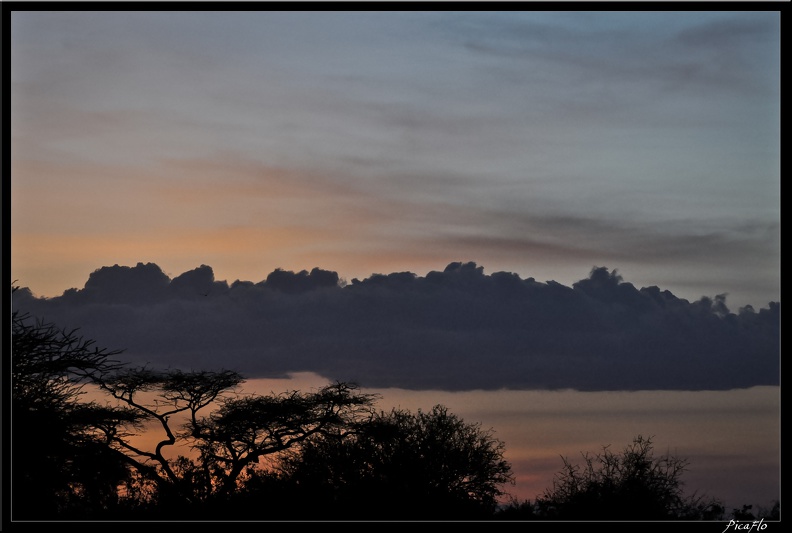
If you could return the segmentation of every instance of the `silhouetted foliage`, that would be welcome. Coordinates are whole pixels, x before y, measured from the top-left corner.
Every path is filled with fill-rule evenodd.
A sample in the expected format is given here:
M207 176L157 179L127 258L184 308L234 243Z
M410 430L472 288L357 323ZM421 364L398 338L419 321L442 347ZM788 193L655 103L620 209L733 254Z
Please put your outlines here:
M478 424L468 424L439 404L429 412L412 412L395 409L377 414L346 435L328 434L305 442L299 450L285 458L281 467L281 475L289 491L312 503L310 510L318 516L349 519L479 519L491 517L502 494L501 484L513 482L509 463L503 459L504 444L493 437L492 431L483 431Z
M721 503L714 499L696 495L684 496L681 477L688 464L688 460L670 455L654 457L651 438L645 438L639 435L619 454L615 454L605 445L603 452L593 455L583 453L584 465L574 464L562 456L564 467L554 480L552 488L547 489L535 502L533 512L541 518L571 520L714 520L722 518L724 509Z
M94 342L78 336L75 330L63 330L50 323L32 319L29 315L16 311L12 313L11 376L12 391L11 426L12 480L14 491L12 502L12 517L16 519L41 519L73 515L88 517L100 510L118 506L117 486L131 477L122 457L106 445L103 435L132 420L125 411L80 401L84 386L97 375L120 368L121 364L111 358L121 352L95 348Z
M236 387L244 380L236 372L225 370L219 372L135 369L115 374L102 380L101 387L149 422L154 422L163 437L152 449L144 449L125 435L107 433L107 439L113 448L126 454L129 462L142 477L156 486L155 498L158 507L173 516L207 502L227 500L238 488L238 483L257 467L260 458L280 454L312 436L330 432L342 435L360 419L370 414L374 396L360 393L356 384L336 383L311 393L292 391L276 395L264 396L252 394L236 396ZM196 460L166 453L167 448L176 446L189 447L198 454Z
M135 517L175 518L200 508L197 504L227 499L263 456L275 456L310 437L329 432L340 435L371 414L375 395L361 394L356 384L334 383L309 394L293 391L271 396L235 396L235 389L244 379L234 371L195 371L132 369L110 358L122 352L95 348L92 341L19 312L12 313L12 459L13 514L16 519ZM109 394L116 402L103 405L79 401L87 385ZM195 460L167 451L180 445L193 449L198 455ZM140 436L152 437L159 428L161 438L148 448Z
M780 520L780 500L776 500L770 509L760 506L754 511L752 504L743 505L740 509L733 509L731 518L735 520L742 521L757 520L761 519L770 520Z

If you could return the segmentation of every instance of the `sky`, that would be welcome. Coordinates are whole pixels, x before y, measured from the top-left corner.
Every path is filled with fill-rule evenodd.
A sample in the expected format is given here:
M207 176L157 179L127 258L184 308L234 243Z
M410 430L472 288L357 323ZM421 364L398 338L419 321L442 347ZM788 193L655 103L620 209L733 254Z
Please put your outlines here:
M171 277L208 264L218 280L260 282L277 267L296 272L318 268L337 272L343 280L407 271L423 276L457 261L477 263L487 274L501 271L569 285L587 276L593 266L616 269L639 288L656 285L690 301L726 293L729 308L762 307L780 298L780 16L776 11L537 12L529 11L280 12L69 12L23 11L11 13L11 276L39 296L54 297L71 288L82 288L93 270L106 266L155 262Z
M258 383L351 380L383 392L390 403L427 408L441 400L466 419L497 427L518 470L518 495L533 499L561 465L558 454L625 446L633 435L657 433L662 449L677 447L697 460L692 486L726 492L734 505L779 497L780 278L780 14L773 11L418 11L164 12L11 12L10 240L14 306L79 331L134 363L186 368L231 367Z

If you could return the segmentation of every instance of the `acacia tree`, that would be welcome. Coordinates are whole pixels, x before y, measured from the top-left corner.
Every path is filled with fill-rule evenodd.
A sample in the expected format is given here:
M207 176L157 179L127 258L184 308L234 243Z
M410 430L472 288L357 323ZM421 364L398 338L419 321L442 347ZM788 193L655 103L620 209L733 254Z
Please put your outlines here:
M127 464L136 471L141 482L147 482L156 488L155 496L161 501L173 501L192 502L201 491L196 485L192 476L183 476L187 459L175 454L168 454L167 450L190 437L191 431L183 431L177 415L184 413L191 422L198 422L198 412L208 407L244 380L235 372L224 370L215 372L203 371L184 372L179 370L156 371L148 368L133 368L120 371L97 377L95 382L129 412L136 414L133 426L120 431L115 427L106 428L105 436L110 446L122 454ZM136 437L145 424L149 437L158 434L162 437L151 449L146 448Z
M346 519L469 519L490 517L496 508L498 497L504 494L500 485L513 482L510 464L503 458L504 444L477 424L470 424L448 412L446 407L437 404L431 411L414 413L397 409L376 414L346 435L329 434L305 442L301 448L283 461L280 472L293 496L312 502L312 508L303 510L320 518L332 517Z
M564 467L555 477L552 488L547 489L537 500L531 510L536 518L572 520L715 520L722 516L724 508L718 500L695 494L685 497L681 476L689 465L686 459L670 455L654 457L651 437L645 438L639 435L619 454L613 453L608 446L603 447L603 452L593 455L583 453L584 465L574 464L563 456Z
M341 434L354 426L358 420L369 416L375 395L360 393L357 384L337 382L310 393L291 391L275 395L236 394L238 385L244 380L239 373L230 370L185 372L178 370L156 371L148 369L132 369L105 377L98 381L102 389L139 416L139 421L154 422L162 436L153 449L145 449L127 435L111 429L106 435L113 448L124 454L129 465L145 479L157 486L157 500L176 512L185 505L229 497L263 457L277 455L316 435L328 433ZM186 445L196 452L196 459L167 453L167 448Z
M183 506L229 495L262 457L276 455L315 435L331 432L341 434L369 415L376 395L361 394L356 384L338 382L309 393L294 391L268 396L234 394L243 377L235 371L190 371L131 368L113 358L122 352L96 348L94 341L81 338L74 330L64 330L15 310L13 318L11 361L12 403L12 513L19 519L109 516L160 504L177 512ZM82 401L88 384L110 395L106 404ZM195 459L167 451L181 445L193 449ZM146 446L141 434L151 437L158 428L161 438L153 446Z
M373 402L377 395L360 393L357 384L337 382L308 394L293 391L271 396L254 395L225 402L218 411L200 421L193 420L190 425L202 463L217 473L218 493L227 495L237 487L236 480L247 467L256 463L260 457L281 453L318 436L331 435L335 438L340 438L355 431L361 421L371 415Z

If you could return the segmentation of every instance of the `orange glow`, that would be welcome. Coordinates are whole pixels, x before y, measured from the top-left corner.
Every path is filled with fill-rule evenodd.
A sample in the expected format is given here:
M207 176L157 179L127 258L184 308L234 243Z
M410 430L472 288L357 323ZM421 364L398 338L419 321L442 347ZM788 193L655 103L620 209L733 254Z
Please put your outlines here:
M55 163L16 159L14 165L13 203L12 276L40 296L55 296L70 288L81 288L89 274L100 267L154 262L172 278L205 263L214 269L216 280L260 281L276 268L299 271L316 267L337 271L341 277L363 277L388 269L389 264L408 264L409 258L427 255L425 250L399 254L396 248L406 249L409 242L385 237L399 220L410 218L409 210L392 199L379 200L355 189L337 177L279 168L229 156L220 157L165 161L148 166L130 167L69 161ZM429 253L422 263L429 269L444 267L447 262L441 254Z
M505 459L511 462L517 485L501 487L518 500L533 500L552 484L553 477L563 467L561 456L567 457L572 463L580 462L582 452L598 453L606 444L618 453L638 435L653 436L655 458L668 453L691 459L690 468L684 476L686 493L694 491L726 499L727 509L748 502L731 500L742 496L739 483L723 486L712 484L712 473L725 468L736 479L751 472L757 465L773 473L773 463L780 459L779 392L778 387L755 387L750 389L726 391L650 391L628 392L521 391L512 390L455 392L439 391L413 391L401 389L365 389L361 392L381 394L376 407L387 412L394 407L415 412L419 409L429 411L434 405L441 404L468 423L480 423L483 430L492 429L495 437L505 443ZM297 373L286 379L250 379L240 385L243 394L276 394L291 390L309 392L327 384L327 380L313 373ZM137 437L136 443L153 448L162 433L153 428L154 432ZM166 456L190 455L189 448L167 447ZM729 417L717 416L726 411L730 413ZM756 494L759 503L766 496Z

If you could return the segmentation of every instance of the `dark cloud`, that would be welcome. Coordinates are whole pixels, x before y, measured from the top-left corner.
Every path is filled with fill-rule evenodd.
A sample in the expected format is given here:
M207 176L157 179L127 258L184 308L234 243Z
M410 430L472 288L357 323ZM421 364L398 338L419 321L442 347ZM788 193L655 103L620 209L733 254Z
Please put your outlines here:
M116 265L99 269L90 274L83 291L70 291L63 297L70 298L75 297L79 300L88 300L100 303L106 303L123 302L131 304L137 304L161 299L166 297L165 292L172 284L170 278L156 265L151 263L145 264L139 263L134 267ZM182 277L189 275L185 273Z
M290 293L299 293L313 290L321 288L336 287L339 281L339 277L337 273L314 268L310 273L304 270L296 274L294 272L277 269L268 275L265 281L259 284L272 289Z
M343 284L336 273L317 268L297 273L277 269L260 282L215 280L211 267L204 265L170 280L157 265L139 263L134 267L105 267L93 272L82 290L72 289L55 298L37 298L25 287L14 294L13 306L66 328L75 328L102 347L125 350L123 357L132 363L185 368L233 368L250 378L284 376L292 372L313 371L329 379L354 380L367 387L461 390L510 388L519 389L634 390L644 389L713 390L779 384L780 350L780 302L770 302L766 308L729 311L724 294L689 302L655 286L639 289L606 267L593 267L589 277L568 286L552 281L541 282L504 271L486 275L482 267L471 262L456 262L422 277L409 272L378 274Z

